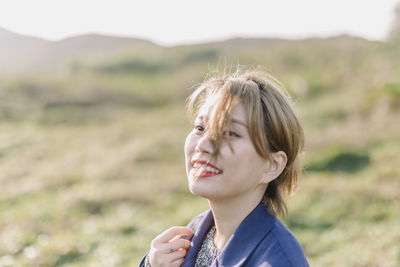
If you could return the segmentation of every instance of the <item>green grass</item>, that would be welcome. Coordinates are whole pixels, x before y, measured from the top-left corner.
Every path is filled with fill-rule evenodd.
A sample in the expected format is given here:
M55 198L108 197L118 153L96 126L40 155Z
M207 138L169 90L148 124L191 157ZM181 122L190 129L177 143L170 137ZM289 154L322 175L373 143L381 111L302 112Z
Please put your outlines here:
M264 44L255 42L238 42L231 46L226 43L178 47L152 52L133 53L107 61L91 63L83 62L82 67L58 76L1 77L0 124L0 266L135 266L148 249L152 238L173 225L185 225L197 214L208 208L206 201L190 194L187 188L183 151L184 140L190 128L184 109L184 101L194 83L201 81L209 68L208 63L214 63L221 57L232 63L239 59L241 63L264 64L285 83L293 94L306 134L305 170L296 196L289 200L289 216L283 221L298 237L312 266L400 266L400 173L398 152L400 148L400 116L398 107L399 63L393 55L395 47L343 38L327 40L310 40ZM144 70L156 62L168 62L163 68L150 73ZM136 58L141 58L140 64L128 65ZM97 63L102 69L101 75L96 69ZM131 71L133 67L142 71Z

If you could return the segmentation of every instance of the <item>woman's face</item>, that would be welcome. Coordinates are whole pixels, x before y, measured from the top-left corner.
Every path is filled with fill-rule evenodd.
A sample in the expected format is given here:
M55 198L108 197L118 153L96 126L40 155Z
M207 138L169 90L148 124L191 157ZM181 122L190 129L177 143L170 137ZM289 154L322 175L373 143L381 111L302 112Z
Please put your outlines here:
M208 135L206 129L208 119L212 107L204 105L195 120L193 130L188 134L185 144L185 148L186 170L189 182L190 191L194 194L212 200L220 200L233 198L246 199L247 197L254 198L254 194L258 194L260 199L266 189L267 183L260 182L268 165L268 161L258 155L250 139L246 112L242 104L238 104L232 111L231 118L231 129L225 129L226 135L229 135L231 148L226 140L223 140L218 155L214 157L210 164L206 164L211 158L214 149Z

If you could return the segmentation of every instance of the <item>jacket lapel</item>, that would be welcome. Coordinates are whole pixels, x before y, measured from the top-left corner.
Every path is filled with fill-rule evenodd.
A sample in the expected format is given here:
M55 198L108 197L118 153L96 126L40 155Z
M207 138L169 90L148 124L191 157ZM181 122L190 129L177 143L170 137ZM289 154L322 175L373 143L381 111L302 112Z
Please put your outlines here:
M256 247L270 231L276 220L273 216L269 214L264 206L260 203L242 222L232 236L221 253L213 263L212 267L217 267L227 266L231 267L236 266L242 266L250 255L254 251Z
M191 242L191 245L188 251L184 261L182 265L180 266L185 267L191 267L195 265L196 257L198 252L201 247L203 240L211 226L215 223L214 222L213 216L211 210L208 210L203 217L200 222Z

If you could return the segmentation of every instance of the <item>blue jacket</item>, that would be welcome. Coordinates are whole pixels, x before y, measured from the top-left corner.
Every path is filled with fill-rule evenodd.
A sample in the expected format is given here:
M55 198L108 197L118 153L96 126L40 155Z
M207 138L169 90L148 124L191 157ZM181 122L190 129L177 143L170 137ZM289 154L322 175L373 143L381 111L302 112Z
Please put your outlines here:
M255 266L270 267L298 267L309 266L303 251L299 243L291 232L275 217L269 214L264 206L260 203L242 222L231 237L220 254L212 264L211 267ZM197 254L208 231L214 223L213 215L210 209L194 218L188 225L189 228L195 229L195 233L191 245L183 262L182 267L194 267Z

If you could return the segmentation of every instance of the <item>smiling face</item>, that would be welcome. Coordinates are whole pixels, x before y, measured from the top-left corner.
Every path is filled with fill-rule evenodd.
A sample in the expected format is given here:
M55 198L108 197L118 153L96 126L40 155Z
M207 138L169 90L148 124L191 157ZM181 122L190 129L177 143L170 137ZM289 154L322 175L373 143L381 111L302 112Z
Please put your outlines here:
M214 149L213 143L208 132L210 117L213 110L212 105L203 105L195 119L193 128L186 138L185 147L186 170L189 182L190 191L194 194L212 200L221 200L235 198L245 199L248 198L252 199L257 198L261 199L265 191L267 184L264 179L266 171L269 167L268 160L260 156L257 152L250 138L248 130L248 124L246 111L243 105L239 103L232 110L230 118L229 128L224 129L224 136L219 148L218 154L213 157Z
M261 198L263 204L272 215L285 215L287 211L283 196L294 194L301 172L300 156L304 146L304 133L289 95L283 85L274 77L267 73L255 71L248 71L242 72L238 70L231 74L225 73L209 78L197 87L189 97L187 103L187 112L190 119L196 118L193 129L187 137L185 145L186 167L191 192L209 199L224 199L241 196L249 198L253 196L252 201L257 201Z

